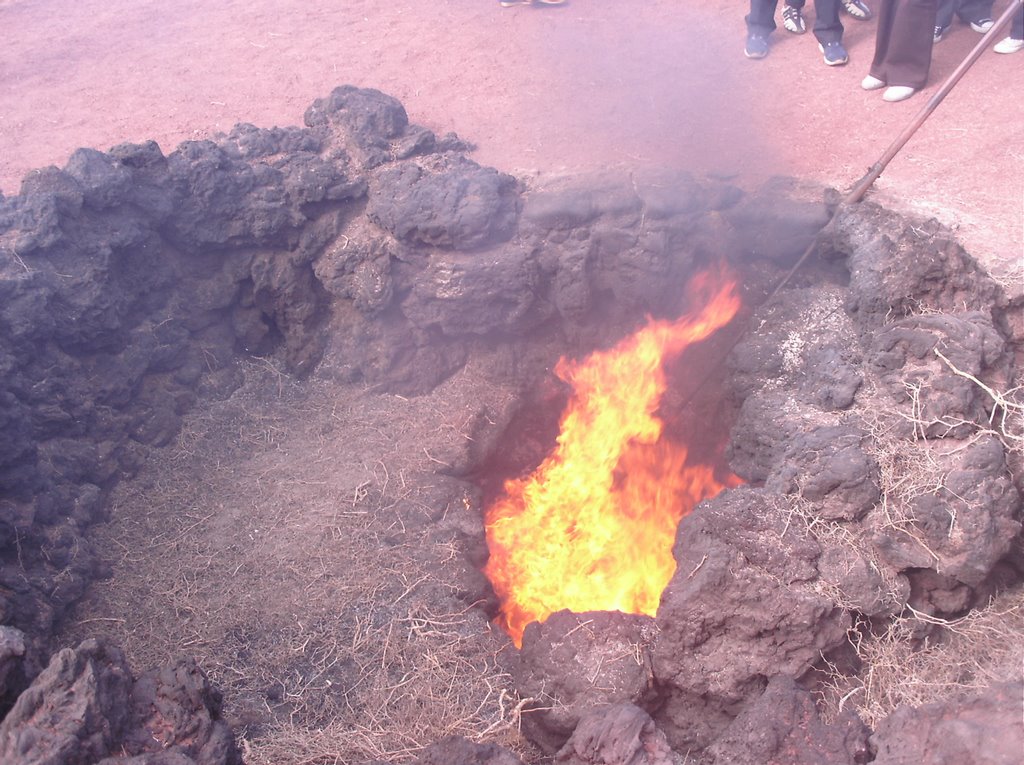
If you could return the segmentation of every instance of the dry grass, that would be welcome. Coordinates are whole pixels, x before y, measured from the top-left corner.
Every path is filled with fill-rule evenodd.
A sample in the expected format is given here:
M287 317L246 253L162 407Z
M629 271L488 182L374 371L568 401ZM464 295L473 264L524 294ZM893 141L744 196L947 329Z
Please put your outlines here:
M851 677L832 671L825 697L825 706L832 716L843 708L853 708L872 729L900 705L915 706L950 699L1000 683L1020 678L1024 659L1024 589L995 598L989 606L952 621L937 619L909 608L906 615L891 622L882 634L874 636L851 630L851 643L865 666L859 676ZM921 639L922 627L931 627L929 638Z
M812 504L798 493L782 497L776 497L773 502L775 509L785 520L784 534L796 523L820 544L822 550L841 548L850 567L862 562L877 576L880 587L875 594L880 604L894 611L902 610L905 600L896 573L891 567L880 560L870 538L871 533L860 525L826 519L817 514ZM820 576L814 583L815 590L839 607L854 614L863 606L853 600L844 586L844 581L837 581L830 577Z
M523 749L517 730L520 709L498 660L509 640L493 632L480 610L456 597L460 569L465 567L456 526L442 521L463 514L462 522L480 511L452 484L439 487L435 464L455 461L470 437L464 428L485 401L502 397L466 375L448 383L434 395L413 399L292 381L265 362L246 366L246 384L227 400L198 407L189 417L175 445L157 454L137 478L116 489L111 523L98 529L97 541L118 557L111 580L93 586L63 638L68 642L102 634L122 645L136 670L158 666L177 653L193 654L225 696L225 717L240 733L247 762L283 765L408 759L428 744L452 733Z
M914 706L949 699L1021 677L1024 670L1024 589L1006 592L981 609L954 620L939 619L904 605L894 570L879 561L870 537L877 531L896 532L914 541L940 569L942 547L928 538L918 526L913 509L918 497L937 495L950 510L945 536L955 544L962 521L956 511L958 497L944 485L950 457L982 438L998 438L1010 460L1024 454L1024 401L1020 387L1003 393L959 369L937 350L935 355L950 373L971 381L984 395L988 420L925 422L920 404L922 390L909 385L906 407L897 410L867 386L860 394L858 415L868 434L863 447L879 466L880 503L862 525L823 520L798 493L784 498L778 508L789 524L800 523L824 548L839 548L867 563L884 584L880 596L901 615L891 620L860 621L849 633L851 646L863 666L855 675L825 661L822 705L826 718L833 719L842 709L853 709L872 728L901 705ZM839 581L818 580L817 589L839 607L856 614L858 610ZM937 425L947 433L957 428L967 433L957 440L926 436ZM912 436L899 424L911 424Z

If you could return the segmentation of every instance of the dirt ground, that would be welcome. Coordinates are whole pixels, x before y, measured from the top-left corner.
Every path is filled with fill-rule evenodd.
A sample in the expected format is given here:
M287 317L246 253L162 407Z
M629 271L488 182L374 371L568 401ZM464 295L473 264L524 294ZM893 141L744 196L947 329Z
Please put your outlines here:
M229 0L213 5L194 0L169 4L143 0L0 0L0 27L6 31L0 54L0 191L13 195L27 171L64 161L79 145L106 149L120 142L155 139L167 153L184 140L207 137L243 121L268 126L300 124L305 107L340 83L376 87L401 99L414 121L440 132L454 131L478 145L476 160L525 177L606 167L659 165L731 177L747 188L781 172L847 189L866 172L981 37L960 23L935 50L931 85L924 93L897 105L858 88L873 53L875 24L843 16L851 62L845 67L825 67L811 34L800 37L778 30L768 59L750 62L742 56L746 4L737 0L573 0L564 7L502 9L495 0L398 0L387 4L363 0L329 3L322 0ZM1024 255L1024 102L1015 96L1024 55L1000 55L987 51L876 183L875 198L897 209L924 212L957 229L964 244L998 276L1011 276L1015 291L1024 291L1018 270Z

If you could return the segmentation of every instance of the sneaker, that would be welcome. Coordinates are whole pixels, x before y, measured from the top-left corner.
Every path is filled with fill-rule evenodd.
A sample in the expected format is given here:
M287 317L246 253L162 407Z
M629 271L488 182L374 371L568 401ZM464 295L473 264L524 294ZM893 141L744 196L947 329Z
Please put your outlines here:
M759 59L763 58L767 55L769 47L767 38L762 34L752 33L748 35L744 51L746 57L752 59Z
M842 0L842 6L848 14L860 20L867 20L872 18L872 13L869 7L861 0Z
M904 100L912 96L917 91L913 88L908 86L891 86L884 92L882 97L884 101L891 102L896 102Z
M806 32L806 25L800 8L789 5L783 5L782 16L783 25L787 31L796 34L802 34Z
M868 75L862 80L861 85L862 89L870 91L882 88L886 86L886 82L871 75Z
M532 4L532 0L499 0L500 7L512 7L520 5L528 5Z
M983 34L990 30L994 24L994 21L990 18L985 18L969 22L971 27L976 32Z
M1016 39L1012 37L1006 37L994 46L993 50L998 53L1008 54L1017 52L1024 49L1024 39Z
M935 26L933 34L933 43L937 43L941 41L944 37L949 28L940 26Z
M819 50L824 54L824 62L830 66L836 66L845 65L849 59L847 52L840 41L832 41L823 44L819 44Z

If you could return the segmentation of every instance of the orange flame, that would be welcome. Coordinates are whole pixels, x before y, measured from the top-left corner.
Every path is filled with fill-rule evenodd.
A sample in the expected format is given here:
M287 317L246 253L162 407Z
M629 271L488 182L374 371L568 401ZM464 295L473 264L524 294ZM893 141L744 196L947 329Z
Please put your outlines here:
M655 615L661 594L677 568L672 552L678 523L698 502L724 489L707 465L686 466L687 447L661 439L663 424L655 413L667 384L662 362L729 323L741 305L733 281L716 280L709 274L701 274L690 283L691 294L705 307L673 322L650 320L646 326L608 351L595 352L580 363L560 359L555 373L573 388L555 448L530 477L506 481L504 494L486 512L486 533L491 556L484 570L502 604L498 620L520 646L525 625L563 609L579 612L598 610Z

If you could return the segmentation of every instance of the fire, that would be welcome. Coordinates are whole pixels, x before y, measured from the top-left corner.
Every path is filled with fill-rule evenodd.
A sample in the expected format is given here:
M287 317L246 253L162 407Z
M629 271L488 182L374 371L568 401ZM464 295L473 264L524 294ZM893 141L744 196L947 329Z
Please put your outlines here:
M555 449L530 476L505 482L505 493L486 512L486 533L491 556L484 570L502 604L498 620L520 646L524 627L564 608L577 612L600 610L655 615L662 592L677 568L672 553L678 522L700 501L724 489L708 465L687 466L687 447L661 438L663 424L655 414L667 384L662 362L726 325L741 307L733 282L704 273L693 280L689 288L694 304L704 307L673 322L655 320L608 351L597 351L579 363L561 359L555 369L557 376L572 386L572 396L563 415Z

